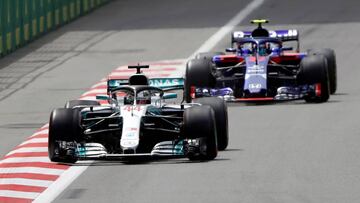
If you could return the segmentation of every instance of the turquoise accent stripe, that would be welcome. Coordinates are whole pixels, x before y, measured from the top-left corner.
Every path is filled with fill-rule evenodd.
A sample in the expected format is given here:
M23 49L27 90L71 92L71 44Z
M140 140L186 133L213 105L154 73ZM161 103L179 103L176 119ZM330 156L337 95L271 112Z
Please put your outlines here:
M184 155L184 141L182 140L178 142L178 144L174 146L174 155Z

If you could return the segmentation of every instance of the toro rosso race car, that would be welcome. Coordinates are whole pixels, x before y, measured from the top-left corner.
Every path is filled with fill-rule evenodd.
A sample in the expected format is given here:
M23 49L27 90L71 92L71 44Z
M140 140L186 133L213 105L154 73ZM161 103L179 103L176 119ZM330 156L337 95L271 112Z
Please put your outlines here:
M54 162L73 163L78 160L95 159L113 159L118 158L128 160L137 157L158 157L174 158L187 157L191 160L213 160L217 155L218 150L224 150L228 144L228 134L227 111L226 103L220 98L201 98L193 103L176 105L164 103L166 99L173 99L177 97L176 93L167 91L183 88L183 79L165 79L159 78L149 79L141 72L141 68L146 68L150 66L128 66L137 69L137 73L131 76L128 80L108 79L107 95L98 95L97 100L107 100L109 104L101 105L98 101L82 100L73 100L66 103L65 108L60 108L53 110L50 117L48 145L49 159ZM176 81L164 83L159 80Z
M220 97L228 101L271 101L303 99L308 102L326 102L331 94L335 93L337 84L336 77L336 63L335 52L331 49L310 50L306 53L299 52L299 32L296 30L278 30L270 31L262 27L262 24L269 22L266 20L253 20L252 23L258 24L258 27L252 31L237 31L232 33L232 47L225 50L232 54L225 54L220 52L210 53L201 53L187 63L185 81L185 98L187 102L199 97ZM292 47L287 47L283 44L288 43L296 44Z

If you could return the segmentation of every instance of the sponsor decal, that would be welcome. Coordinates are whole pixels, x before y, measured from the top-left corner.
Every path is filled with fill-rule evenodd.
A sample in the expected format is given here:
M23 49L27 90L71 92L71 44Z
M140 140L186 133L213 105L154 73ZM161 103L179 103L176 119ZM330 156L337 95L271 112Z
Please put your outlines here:
M253 84L249 84L249 89L259 89L263 86L259 83L251 83Z
M236 38L243 38L244 36L244 32L240 31L237 31L233 33L233 37Z
M269 36L271 37L275 37L273 38L277 37L281 38L282 37L294 37L298 36L298 31L294 29L290 29L292 30L279 30L275 31L271 30L269 32Z
M255 65L247 67L247 73L264 73L265 70L262 66L258 65Z
M138 143L136 141L126 140L128 141L123 141L122 145L127 147L136 145Z
M173 79L150 79L149 82L150 86L160 87L164 87L175 86L183 85L183 80L179 79L175 79L177 78Z
M125 129L128 131L138 131L138 128L134 127L129 127Z
M277 37L277 35L275 31L271 30L269 32L269 36L271 37L275 37L273 38Z
M121 80L115 79L113 80L109 80L108 83L109 87L114 87L112 88L116 87L119 87L128 83L128 80Z
M126 105L128 106L124 106L122 110L130 112L131 110L136 111L141 111L142 110L142 106L134 106Z
M129 132L131 133L127 133L126 137L129 138L135 137L135 132Z

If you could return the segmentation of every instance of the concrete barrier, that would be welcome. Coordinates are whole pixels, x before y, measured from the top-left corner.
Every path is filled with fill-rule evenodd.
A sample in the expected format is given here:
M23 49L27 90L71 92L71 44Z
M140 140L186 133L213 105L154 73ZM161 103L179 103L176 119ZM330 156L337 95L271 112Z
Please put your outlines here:
M110 1L111 0L0 0L0 57L1 57L12 52L18 48L25 45L38 37L63 25L79 17L88 13L102 5Z

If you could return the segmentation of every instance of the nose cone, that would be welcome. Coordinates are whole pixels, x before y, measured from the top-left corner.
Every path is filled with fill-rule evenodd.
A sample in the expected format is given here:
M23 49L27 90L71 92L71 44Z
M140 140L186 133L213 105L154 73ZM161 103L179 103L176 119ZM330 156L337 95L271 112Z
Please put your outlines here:
M121 138L120 143L120 145L124 152L130 150L135 151L139 144L140 140L140 129L141 119L142 117L146 112L147 107L143 105L139 105L141 106L126 106L122 109L121 114L123 118L123 126Z
M257 57L251 56L246 58L246 70L244 86L244 91L249 93L252 94L259 94L267 91L267 71L268 57Z
M123 133L120 143L121 147L124 151L130 149L136 150L139 144L139 138L138 133L140 132L134 131L128 131Z

